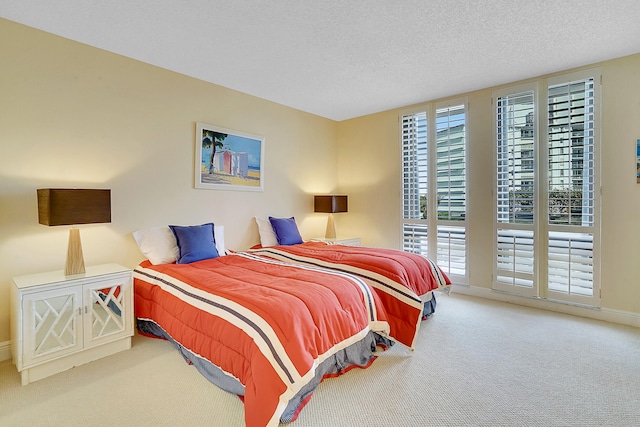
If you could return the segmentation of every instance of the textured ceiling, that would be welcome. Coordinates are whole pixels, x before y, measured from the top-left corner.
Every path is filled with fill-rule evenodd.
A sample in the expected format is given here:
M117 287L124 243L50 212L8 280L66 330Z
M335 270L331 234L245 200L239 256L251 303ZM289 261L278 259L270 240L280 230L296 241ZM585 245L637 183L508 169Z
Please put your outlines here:
M0 0L0 17L187 75L334 120L342 120L554 72L640 52L640 0L467 0L407 0L403 1L363 0L128 0Z

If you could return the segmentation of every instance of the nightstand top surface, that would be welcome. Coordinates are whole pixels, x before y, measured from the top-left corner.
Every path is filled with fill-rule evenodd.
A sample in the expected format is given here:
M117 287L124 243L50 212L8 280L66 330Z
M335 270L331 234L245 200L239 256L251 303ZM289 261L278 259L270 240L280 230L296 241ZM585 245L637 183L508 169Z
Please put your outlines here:
M24 288L41 285L63 282L67 282L117 273L128 272L132 270L118 264L112 263L91 266L87 266L84 274L73 275L65 276L64 270L60 270L40 273L30 274L13 277L13 282L17 288Z

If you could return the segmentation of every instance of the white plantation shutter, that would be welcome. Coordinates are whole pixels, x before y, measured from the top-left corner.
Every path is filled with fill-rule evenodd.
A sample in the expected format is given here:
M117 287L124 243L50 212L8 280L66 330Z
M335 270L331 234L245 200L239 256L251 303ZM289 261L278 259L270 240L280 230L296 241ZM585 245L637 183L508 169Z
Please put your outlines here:
M401 119L402 162L403 173L403 250L428 256L428 242L426 210L428 175L427 115L425 111L403 115Z
M408 219L426 219L425 212L421 206L421 199L426 200L428 180L428 167L427 163L428 157L427 148L427 124L426 111L402 116L402 131L403 181L403 218Z
M525 288L530 291L515 291L534 294L535 288L535 243L534 239L536 207L535 191L536 137L535 114L535 95L533 89L496 96L495 101L497 172L497 209L495 282L494 286L501 289L514 291L514 287Z
M439 225L437 227L437 264L449 274L463 276L466 274L466 227L458 227Z
M595 78L590 78L548 86L548 209L547 214L549 231L548 240L548 278L550 295L555 292L565 295L567 299L572 300L571 296L582 297L594 297L594 236L596 228L595 208L596 204L595 111Z
M465 147L466 121L465 106L461 105L436 109L436 119L437 175L438 219L458 221L464 221L466 213L466 151Z
M530 230L511 229L499 228L497 234L497 270L496 279L498 283L510 286L516 286L533 289L534 285L534 232Z
M594 83L592 79L549 87L548 103L549 113L548 135L549 187L549 224L592 226L594 222L594 140Z
M514 223L533 224L535 211L534 200L534 171L535 161L534 138L535 134L534 117L534 91L519 93L498 97L496 101L497 139L497 171L498 183L497 187L498 201L498 222L505 224Z
M420 254L427 256L429 252L428 249L429 244L428 239L427 224L417 224L405 223L403 226L403 250L409 252Z
M466 104L457 104L436 109L436 172L437 180L436 184L437 198L437 262L448 274L466 276L466 127Z
M593 258L593 235L585 233L575 233L549 232L548 272L549 290L565 294L589 297L593 296L593 275L594 271Z

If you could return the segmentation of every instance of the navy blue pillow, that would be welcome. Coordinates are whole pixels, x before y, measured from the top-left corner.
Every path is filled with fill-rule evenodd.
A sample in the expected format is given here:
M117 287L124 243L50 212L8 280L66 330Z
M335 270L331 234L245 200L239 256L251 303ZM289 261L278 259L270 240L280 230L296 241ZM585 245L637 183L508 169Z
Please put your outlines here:
M218 252L215 245L214 228L213 222L196 226L169 226L175 236L179 250L179 257L177 261L178 264L186 264L206 259L215 258L219 256Z
M269 217L269 220L274 230L279 245L290 245L303 243L302 239L297 227L294 217L288 218L279 218Z

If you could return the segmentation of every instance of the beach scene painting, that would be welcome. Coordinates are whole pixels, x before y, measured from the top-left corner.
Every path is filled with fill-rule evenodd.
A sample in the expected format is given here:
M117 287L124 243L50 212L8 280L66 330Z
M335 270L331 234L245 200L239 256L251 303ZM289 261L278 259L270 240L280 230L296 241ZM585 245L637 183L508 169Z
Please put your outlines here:
M196 126L195 157L195 187L205 189L239 190L244 191L264 191L264 137L213 125L197 122Z
M636 157L637 175L637 183L640 184L640 139L637 139L636 142Z

